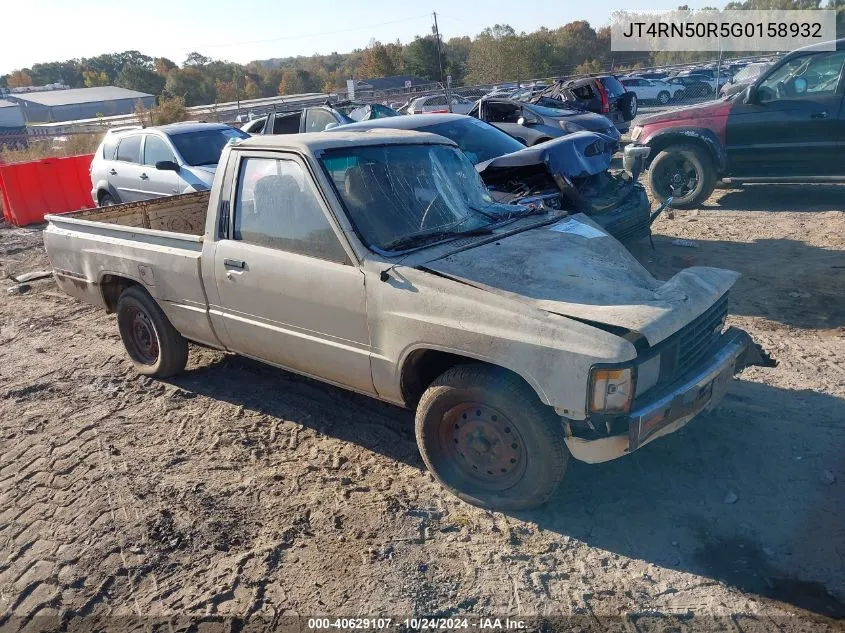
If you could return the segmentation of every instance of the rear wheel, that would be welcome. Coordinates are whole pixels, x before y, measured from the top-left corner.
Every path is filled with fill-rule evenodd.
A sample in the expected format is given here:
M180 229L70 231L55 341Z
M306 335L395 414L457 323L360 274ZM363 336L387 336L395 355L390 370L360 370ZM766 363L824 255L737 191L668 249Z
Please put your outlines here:
M441 484L466 502L485 508L505 510L527 509L541 505L549 498L564 475L569 458L561 420L539 401L535 393L518 377L498 369L480 365L461 365L449 370L436 379L423 395L417 409L415 426L418 446L427 466Z
M700 148L690 145L680 145L667 147L657 155L649 168L648 179L649 186L654 196L662 202L672 196L671 206L677 208L689 208L698 206L710 196L715 187L717 176L711 157Z
M539 145L548 141L552 139L546 137L542 137L535 140L532 145L533 146Z
M187 342L172 325L154 299L140 286L132 286L123 291L119 299L116 310L119 330L124 345L137 371L144 375L162 378L181 372L187 364L188 346Z

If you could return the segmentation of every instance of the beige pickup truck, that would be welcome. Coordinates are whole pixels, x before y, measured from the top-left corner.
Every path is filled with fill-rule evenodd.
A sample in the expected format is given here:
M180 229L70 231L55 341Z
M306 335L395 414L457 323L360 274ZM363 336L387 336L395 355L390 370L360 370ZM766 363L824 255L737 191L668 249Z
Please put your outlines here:
M375 131L254 137L225 148L211 191L49 217L44 241L59 286L71 295L115 313L127 353L141 374L163 378L185 368L189 341L233 352L408 408L416 408L416 435L423 460L442 484L468 502L489 508L520 509L544 503L563 477L569 457L593 463L617 458L677 429L717 402L735 373L743 368L750 339L743 331L724 327L728 292L738 275L722 269L692 267L663 282L654 278L619 243L582 214L498 204L490 196L469 160L446 138L418 132Z

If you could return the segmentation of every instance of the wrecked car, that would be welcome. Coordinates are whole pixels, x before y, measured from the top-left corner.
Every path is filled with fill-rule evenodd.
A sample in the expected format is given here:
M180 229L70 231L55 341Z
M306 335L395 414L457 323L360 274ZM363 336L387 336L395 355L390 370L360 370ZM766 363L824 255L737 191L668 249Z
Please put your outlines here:
M535 145L579 131L591 131L609 136L615 140L620 139L620 133L607 117L579 108L565 108L564 104L558 103L558 107L545 107L541 105L525 103L513 99L491 98L479 99L468 115L486 122L521 141L527 146Z
M322 105L289 110L275 109L267 115L252 120L242 126L240 130L252 134L290 134L323 131L330 128L360 121L366 121L389 117L401 116L398 112L387 106L376 103L372 104L352 101L328 102Z
M615 140L602 135L582 131L529 148L492 125L464 115L438 114L377 120L338 127L338 131L348 131L389 128L415 130L438 134L456 142L475 165L495 199L500 202L546 207L584 213L620 241L631 242L650 236L650 227L659 212L651 212L645 189L636 181L642 166L629 160L629 173L614 174L609 172L612 157L617 147Z
M729 291L738 274L726 270L691 266L665 282L656 280L613 238L586 215L496 203L464 152L443 136L399 130L252 137L225 147L211 191L50 216L43 240L57 281L63 291L115 314L119 333L135 369L144 376L167 377L185 369L189 342L240 354L415 411L416 438L424 461L437 480L462 499L486 508L521 509L545 503L563 477L570 457L594 463L621 457L679 428L719 402L734 374L744 366L750 337L741 330L724 327Z

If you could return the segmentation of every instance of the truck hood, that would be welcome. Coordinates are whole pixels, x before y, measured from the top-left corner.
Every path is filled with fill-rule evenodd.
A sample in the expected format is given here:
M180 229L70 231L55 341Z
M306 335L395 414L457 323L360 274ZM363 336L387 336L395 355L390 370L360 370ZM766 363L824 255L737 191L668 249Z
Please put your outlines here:
M705 121L727 117L731 108L731 102L719 100L717 101L712 101L702 104L673 109L663 112L640 118L636 121L637 125L644 126L659 123L690 121L688 120Z
M585 321L623 328L643 336L652 346L669 337L713 305L736 281L738 274L732 271L706 267L687 268L665 282L658 281L618 242L583 214L576 214L551 225L542 226L437 259L424 264L424 268L463 283L514 299L549 312Z

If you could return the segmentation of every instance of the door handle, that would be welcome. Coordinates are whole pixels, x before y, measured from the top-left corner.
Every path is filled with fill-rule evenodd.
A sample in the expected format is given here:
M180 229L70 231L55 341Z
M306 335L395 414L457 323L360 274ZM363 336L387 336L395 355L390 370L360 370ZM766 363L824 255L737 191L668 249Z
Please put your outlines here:
M242 270L246 268L246 262L242 260L228 259L228 258L223 261L225 267L233 268L237 268Z
M140 179L144 180L148 180L149 178L146 173L142 173L140 176Z
M114 169L112 168L109 172L110 175L117 175L118 172Z
M811 113L810 118L815 119L825 119L829 116L827 111L821 111L819 112Z

